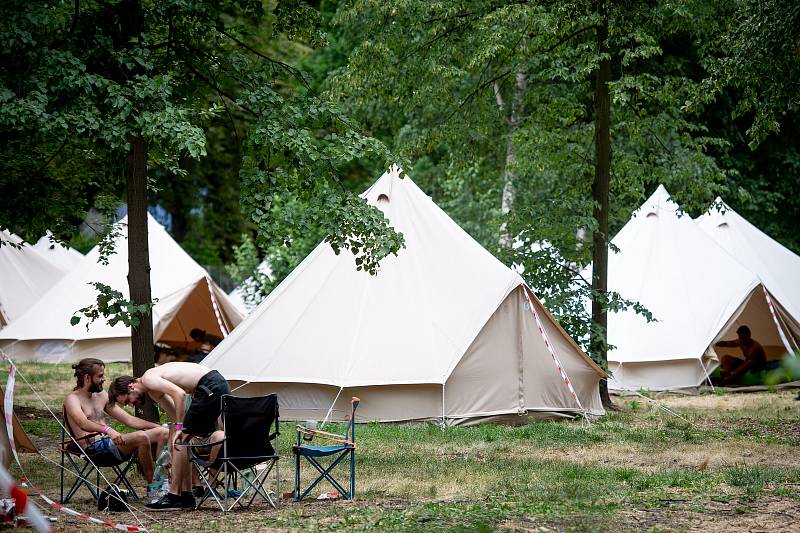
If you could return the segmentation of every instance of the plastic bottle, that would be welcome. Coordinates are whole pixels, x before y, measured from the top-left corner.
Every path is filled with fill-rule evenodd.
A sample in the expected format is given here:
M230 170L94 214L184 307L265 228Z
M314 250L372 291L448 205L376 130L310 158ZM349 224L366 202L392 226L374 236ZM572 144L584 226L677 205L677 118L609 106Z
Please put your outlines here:
M148 486L148 492L150 500L156 500L165 494L169 491L169 485L168 466L171 460L171 455L166 444L155 462L155 467L152 481Z

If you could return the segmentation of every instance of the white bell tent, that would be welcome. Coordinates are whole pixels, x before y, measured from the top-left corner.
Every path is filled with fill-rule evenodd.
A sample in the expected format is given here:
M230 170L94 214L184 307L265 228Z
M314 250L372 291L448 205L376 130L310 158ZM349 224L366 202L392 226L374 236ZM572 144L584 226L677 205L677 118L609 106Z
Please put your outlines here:
M51 261L68 271L80 264L84 257L83 254L72 248L56 241L51 236L49 230L45 235L40 238L33 247Z
M542 416L603 413L597 386L603 372L584 354L543 307L517 273L509 269L471 238L395 166L362 195L368 203L382 210L392 226L404 235L406 246L397 255L385 258L376 277L355 269L355 258L348 250L336 255L328 243L323 242L203 361L231 381L238 394L251 395L277 392L283 415L291 419L342 420L349 411L350 396L361 397L358 417L364 421L436 420L449 425L473 423L486 420L524 420L523 415Z
M800 355L800 288L800 257L761 231L723 202L721 198L717 198L708 211L696 220L697 224L713 239L746 267L757 275L765 288L774 312L783 345L785 350ZM774 347L771 356L777 355Z
M657 321L648 323L645 318L631 310L608 314L608 341L614 348L609 351L610 388L629 390L671 390L697 387L709 379L709 375L718 365L721 354L741 355L738 349L722 349L712 346L717 340L735 338L737 327L745 323L751 328L753 337L763 344L769 354L784 353L759 277L733 257L712 239L687 215L679 216L679 209L662 185L633 215L611 242L620 252L609 252L608 289L645 306Z
M17 236L3 229L0 233L0 238L3 242L0 246L0 330L19 318L50 288L67 273L67 269L54 263L36 249L23 241Z
M107 266L97 261L101 252L97 246L87 254L80 265L67 274L32 306L24 315L0 332L0 348L16 359L53 362L76 361L84 357L96 357L105 361L131 361L130 329L120 322L111 327L102 317L87 327L85 318L75 327L69 321L77 310L95 303L97 292L91 283L100 281L128 297L128 282L127 217L117 224L120 233L115 240L116 253L110 256ZM154 340L184 347L191 342L189 332L195 327L223 337L242 320L242 316L225 294L208 275L171 237L161 225L148 214L148 229L151 289L151 297L158 300L153 309Z

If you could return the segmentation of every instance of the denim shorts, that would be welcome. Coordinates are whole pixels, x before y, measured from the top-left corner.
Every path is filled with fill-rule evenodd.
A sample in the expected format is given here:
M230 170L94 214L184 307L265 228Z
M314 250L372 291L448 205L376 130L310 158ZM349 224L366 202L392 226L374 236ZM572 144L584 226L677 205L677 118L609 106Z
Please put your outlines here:
M121 462L126 460L129 456L124 456L109 436L104 436L87 446L84 451L89 457L94 459L95 456L101 457L109 455Z

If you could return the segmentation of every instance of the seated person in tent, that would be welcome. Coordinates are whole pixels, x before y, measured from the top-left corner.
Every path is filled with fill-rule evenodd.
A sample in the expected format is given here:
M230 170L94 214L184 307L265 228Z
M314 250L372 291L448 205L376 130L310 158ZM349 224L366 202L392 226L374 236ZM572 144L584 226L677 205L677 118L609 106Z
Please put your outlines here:
M157 366L170 362L178 361L178 353L169 345L159 342L154 345L154 365Z
M195 328L190 331L190 337L196 342L200 344L199 349L194 351L192 355L193 361L196 363L201 363L205 356L219 344L223 339L198 328Z
M720 341L714 344L718 347L739 347L744 357L744 360L731 356L723 355L720 360L722 385L734 383L747 373L755 374L765 369L766 365L766 354L761 344L751 338L751 332L748 326L742 325L736 330L738 339L730 341Z
M176 442L206 443L221 441L224 437L224 432L215 430L221 410L221 396L230 393L228 383L220 373L199 364L187 362L170 362L148 370L139 378L124 376L116 378L109 389L109 394L112 401L128 405L143 405L146 395L159 404L174 422L170 427L169 439L172 457L170 492L157 501L147 505L150 510L177 510L194 508L194 498L192 494L189 459L186 447L175 446ZM213 461L220 447L214 447L209 458ZM186 394L191 394L191 406L186 410Z
M103 391L105 364L99 359L85 358L72 366L77 383L74 389L65 399L63 405L66 425L72 436L93 461L99 461L105 464L122 464L136 452L145 478L150 484L153 474L153 458L151 445L156 445L158 450L167 439L168 433L167 429L148 421L135 417L113 403L109 403L108 394ZM121 434L106 424L106 415L137 431ZM99 435L85 438L95 432Z

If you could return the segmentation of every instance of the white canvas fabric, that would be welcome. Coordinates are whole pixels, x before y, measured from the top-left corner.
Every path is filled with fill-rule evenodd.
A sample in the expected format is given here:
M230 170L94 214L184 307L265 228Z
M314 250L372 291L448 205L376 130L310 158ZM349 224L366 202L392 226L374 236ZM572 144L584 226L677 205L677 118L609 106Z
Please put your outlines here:
M3 229L0 233L0 239L4 243L0 247L0 328L3 328L20 317L50 288L65 275L68 269L53 262L35 248L25 243L18 237ZM22 245L22 248L15 248L10 243Z
M121 230L115 244L116 253L111 256L107 265L98 262L100 252L98 246L91 250L79 265L65 276L45 294L21 317L9 326L0 331L0 347L14 358L57 362L78 360L83 357L96 357L106 361L131 361L130 330L122 322L110 327L104 319L96 320L87 329L85 319L77 326L70 325L70 319L77 310L96 303L96 290L89 283L98 282L108 285L128 297L127 275L128 271L127 222L126 217L116 226ZM154 339L178 345L190 342L189 331L194 327L222 336L222 326L229 330L241 322L242 316L221 289L208 276L207 272L182 250L161 225L148 214L148 232L151 273L151 296L158 300L153 309ZM212 295L219 309L219 321L214 309Z
M42 236L32 247L37 250L48 259L68 271L80 264L84 256L76 250L70 247L61 244L52 240L49 230L46 235Z
M657 321L648 323L645 318L631 310L608 314L608 342L615 347L609 351L610 388L630 390L665 390L691 388L701 385L718 365L721 355L741 356L740 350L715 348L712 344L721 339L734 339L736 327L746 324L752 329L754 338L763 344L770 358L778 358L783 352L777 330L769 312L759 277L715 242L687 215L679 216L679 207L671 200L664 186L660 186L611 241L620 253L609 252L608 288L627 299L639 302L649 310Z
M354 394L363 400L358 412L364 420L386 421L443 419L450 424L465 423L489 416L543 412L577 413L577 403L560 377L524 300L526 288L520 276L494 258L444 213L407 177L394 167L362 195L385 214L392 226L405 236L406 248L382 261L377 277L356 270L353 254L343 250L338 256L326 242L321 243L204 362L238 384L248 383L237 394L279 393L282 415L297 419L324 418L332 407L331 417L338 420L348 411L346 404ZM601 373L531 295L584 408L595 415L603 412L597 389Z
M769 292L780 305L776 311L786 334L788 347L796 352L798 338L792 331L792 325L800 321L800 257L758 229L726 204L718 197L707 212L701 216L696 221L700 228L741 263L757 275Z

